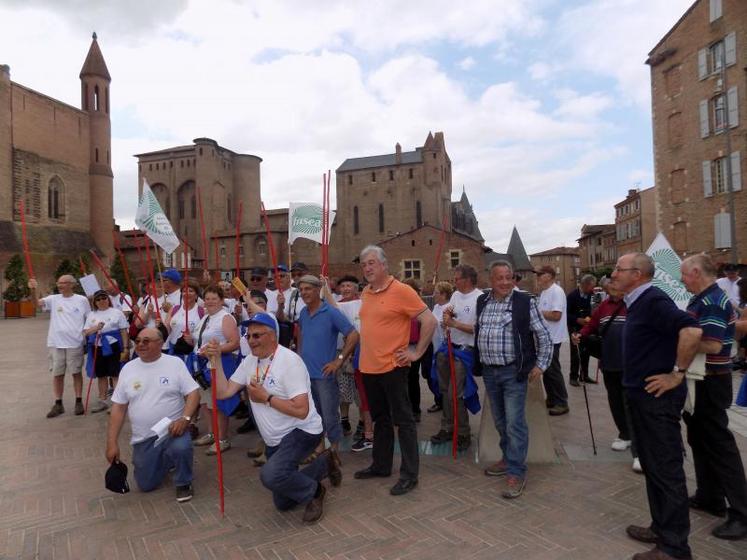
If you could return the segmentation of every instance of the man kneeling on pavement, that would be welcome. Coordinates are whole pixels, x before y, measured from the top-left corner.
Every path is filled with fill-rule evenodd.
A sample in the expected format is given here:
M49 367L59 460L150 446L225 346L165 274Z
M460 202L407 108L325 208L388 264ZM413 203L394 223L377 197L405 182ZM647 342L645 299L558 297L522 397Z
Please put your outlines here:
M248 320L247 338L251 352L238 367L230 380L226 380L219 357L220 351L216 342L210 341L201 351L216 364L215 383L218 398L227 398L247 387L255 421L266 446L267 463L261 469L260 477L262 484L272 492L274 503L278 510L288 510L299 504L306 504L303 520L308 523L316 522L322 517L325 488L321 480L328 476L333 486L339 486L342 478L339 456L332 448L328 449L299 471L299 464L313 452L322 439L322 420L317 412L312 398L309 374L300 356L278 344L278 323L271 314L257 313Z
M183 502L192 499L193 457L191 438L187 429L199 405L200 398L199 387L179 358L161 353L163 338L158 328L146 328L141 331L134 341L138 358L127 363L121 370L118 383L112 396L112 405L107 438L106 457L110 464L119 460L120 454L118 439L126 413L129 417L132 430L134 477L140 489L145 492L153 490L161 484L169 470L173 468L177 502ZM151 429L164 418L169 418L168 432L161 438Z

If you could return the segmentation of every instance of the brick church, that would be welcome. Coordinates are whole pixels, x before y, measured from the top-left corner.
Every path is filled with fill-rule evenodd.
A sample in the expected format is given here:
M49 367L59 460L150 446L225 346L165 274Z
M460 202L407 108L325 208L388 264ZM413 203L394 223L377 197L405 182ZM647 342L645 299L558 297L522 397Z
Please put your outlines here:
M81 107L77 108L12 81L8 65L0 65L0 267L4 267L13 254L22 252L20 200L24 202L31 256L35 272L43 287L53 284L52 273L65 256L74 259L95 247L106 258L111 256L113 243L113 176L111 166L110 88L111 79L95 34L79 76L81 84Z

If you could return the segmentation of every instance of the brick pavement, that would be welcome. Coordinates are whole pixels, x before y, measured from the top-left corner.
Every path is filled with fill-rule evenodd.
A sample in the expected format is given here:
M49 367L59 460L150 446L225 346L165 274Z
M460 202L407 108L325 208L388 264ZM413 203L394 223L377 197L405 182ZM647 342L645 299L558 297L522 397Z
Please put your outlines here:
M387 492L394 480L354 481L351 474L368 463L368 454L343 453L345 480L340 488L330 490L325 516L318 525L306 526L300 522L301 512L277 513L243 451L255 443L256 435L233 436L234 449L225 454L226 516L221 520L217 506L215 461L196 451L195 499L185 505L176 504L172 486L145 495L134 489L122 497L103 489L104 449L107 414L76 418L71 414L73 398L70 383L66 388L66 414L50 421L44 417L51 403L44 345L47 320L37 319L0 321L0 336L6 350L0 357L2 420L0 466L0 558L79 559L343 559L348 560L456 558L493 559L621 559L646 548L623 535L627 523L648 523L643 477L632 472L628 455L610 451L608 445L614 434L603 387L591 386L589 392L599 455L591 455L582 390L571 388L571 414L551 420L558 456L556 464L531 466L526 493L517 501L502 500L498 481L486 477L467 453L455 462L448 456L424 455L419 488L405 497L393 498ZM692 546L697 559L744 560L747 556L747 542L731 543L713 538L709 532L717 520L692 512ZM422 441L437 430L437 419L424 413L419 432ZM122 437L123 460L131 464L128 446ZM747 460L747 438L737 437ZM424 406L432 402L424 387Z

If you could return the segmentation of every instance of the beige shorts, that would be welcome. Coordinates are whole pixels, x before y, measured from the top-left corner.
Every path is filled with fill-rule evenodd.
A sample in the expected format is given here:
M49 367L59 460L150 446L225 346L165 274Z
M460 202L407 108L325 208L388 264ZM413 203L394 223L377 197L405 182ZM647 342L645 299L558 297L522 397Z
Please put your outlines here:
M49 348L49 361L50 371L53 376L62 376L67 373L74 374L80 374L82 371L84 350L82 346L74 348Z

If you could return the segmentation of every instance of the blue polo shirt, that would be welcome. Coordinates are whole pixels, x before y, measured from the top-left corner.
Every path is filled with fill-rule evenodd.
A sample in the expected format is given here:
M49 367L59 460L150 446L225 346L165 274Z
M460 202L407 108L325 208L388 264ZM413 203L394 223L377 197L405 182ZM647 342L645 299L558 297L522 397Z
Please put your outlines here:
M298 320L302 339L301 350L300 354L309 372L310 378L315 379L323 378L322 368L328 363L336 359L337 353L337 340L338 334L346 336L355 329L342 312L323 301L321 305L312 316L306 306L301 311Z

